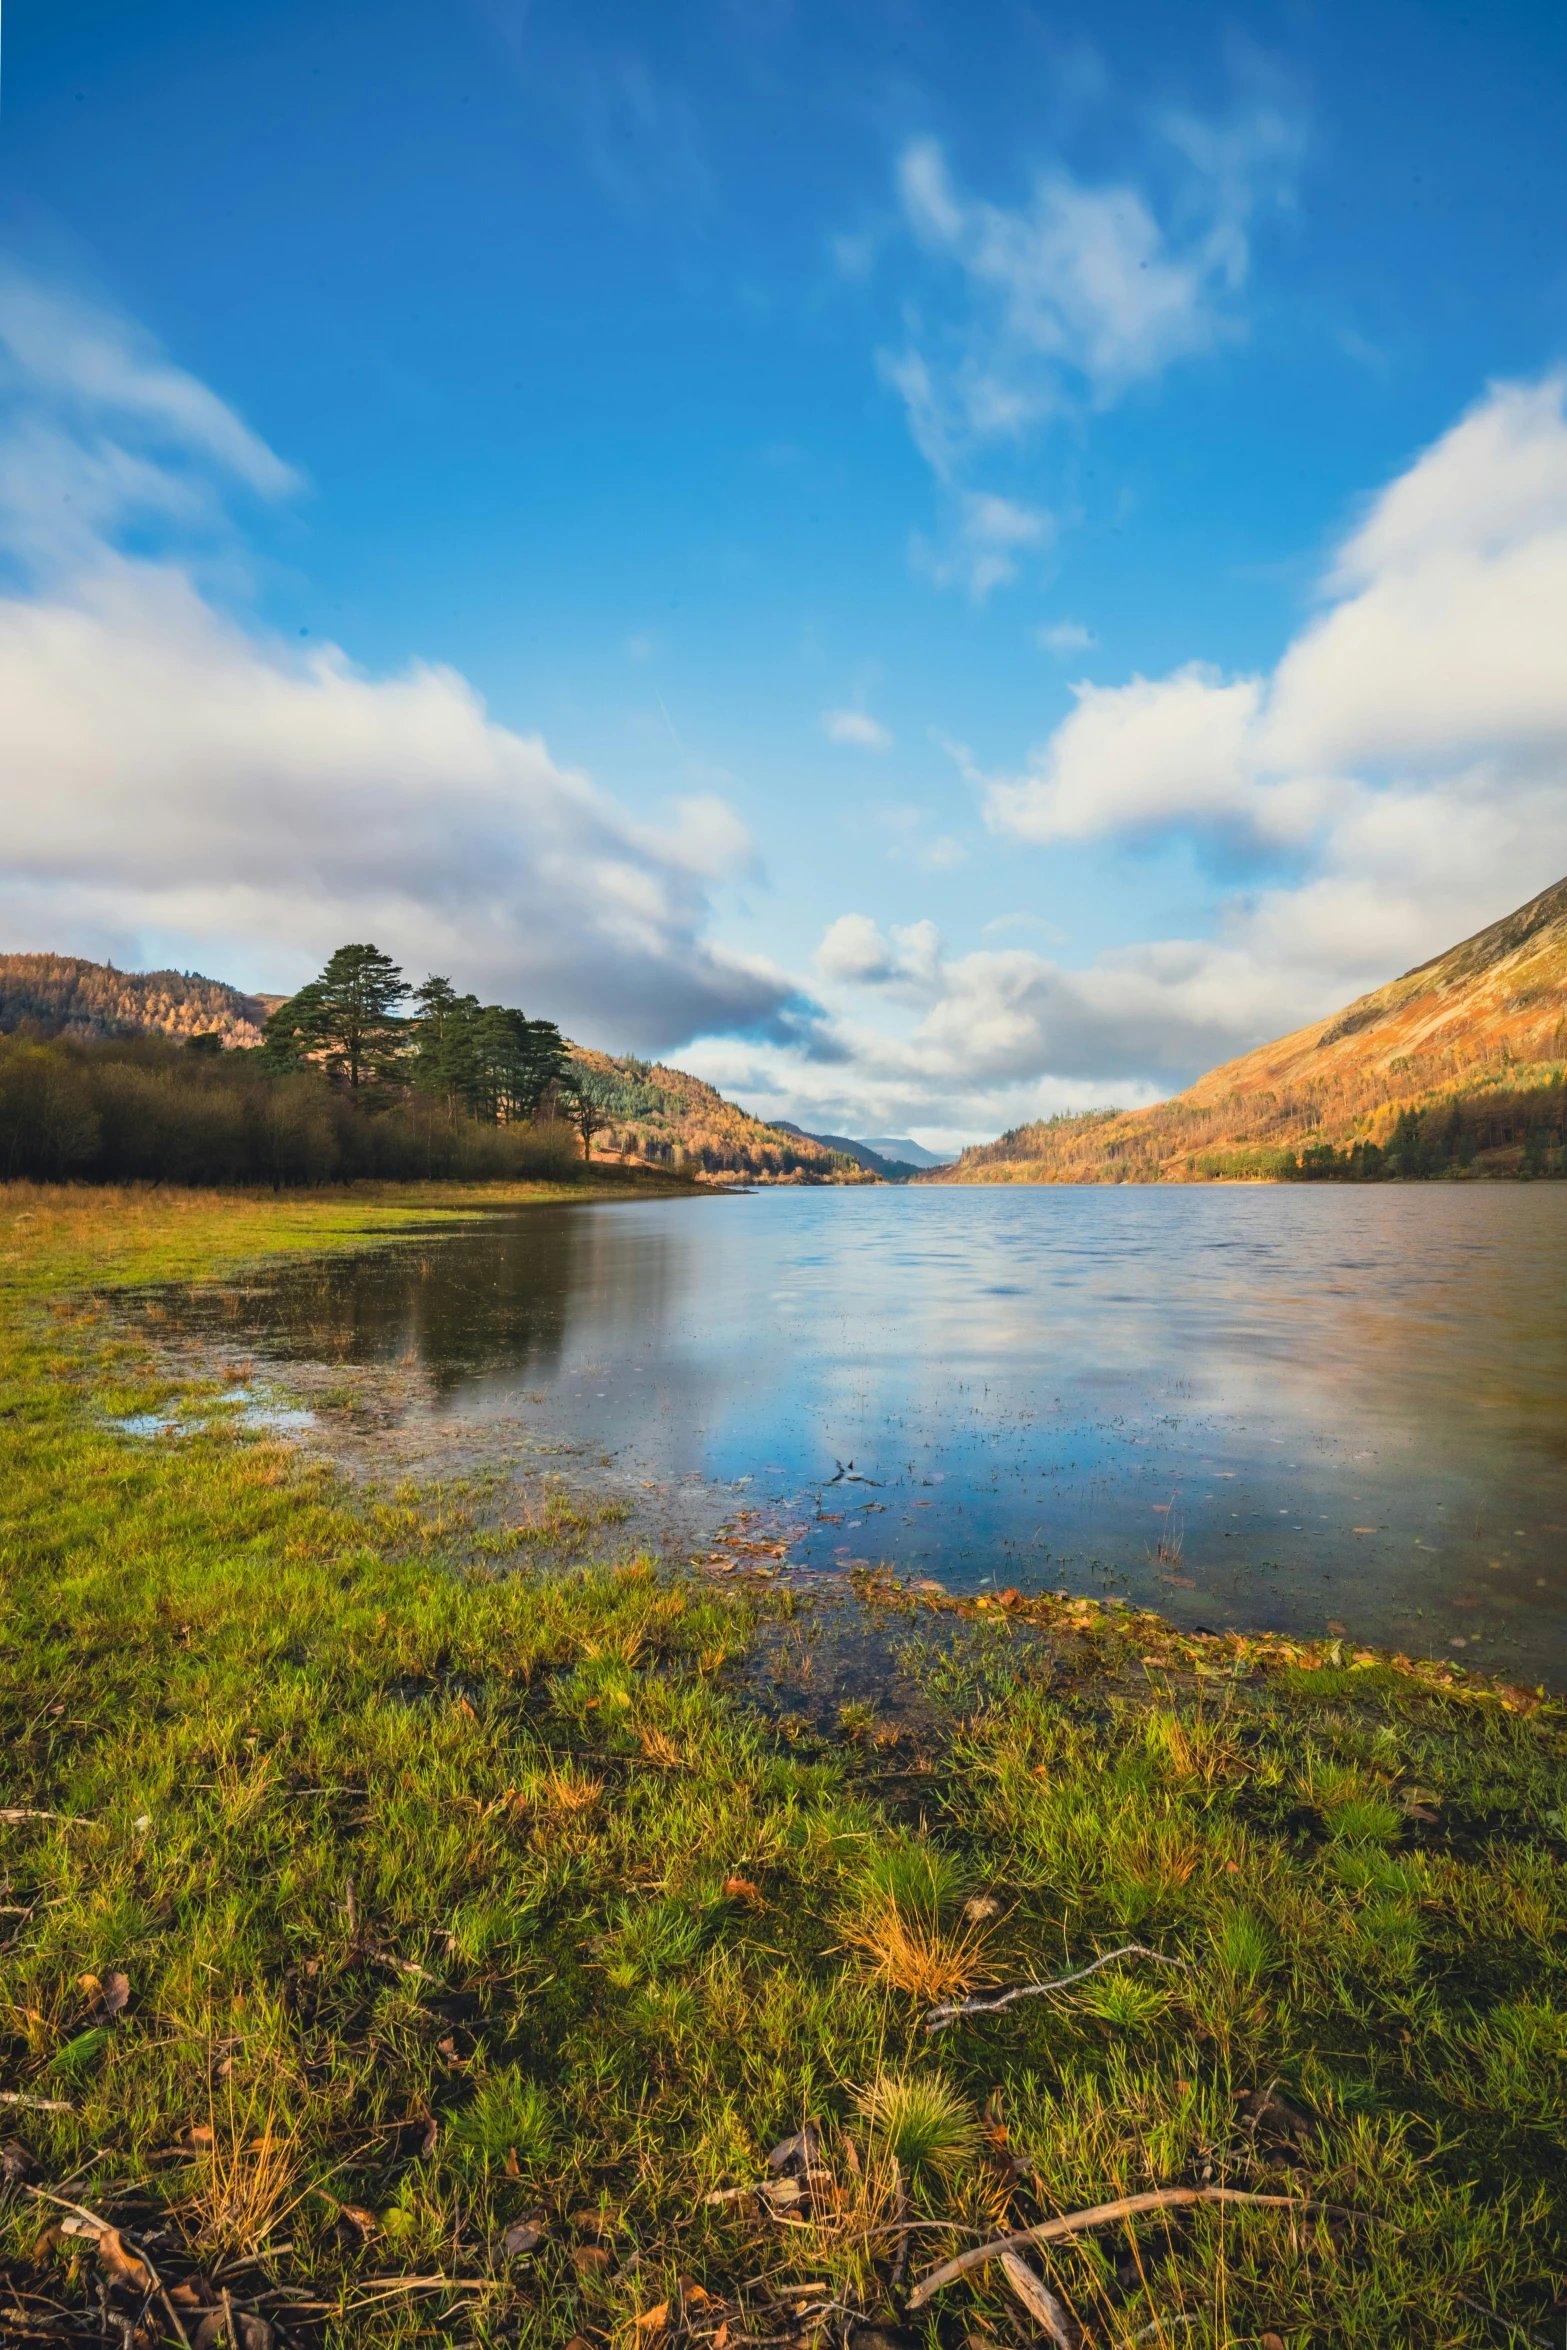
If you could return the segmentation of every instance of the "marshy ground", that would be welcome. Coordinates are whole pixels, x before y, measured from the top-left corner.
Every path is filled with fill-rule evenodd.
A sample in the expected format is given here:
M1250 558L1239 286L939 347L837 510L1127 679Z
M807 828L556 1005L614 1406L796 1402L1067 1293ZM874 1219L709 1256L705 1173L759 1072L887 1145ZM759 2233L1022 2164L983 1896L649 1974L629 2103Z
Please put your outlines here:
M1567 2323L1567 1718L1554 1698L1337 1644L1185 1637L1135 1609L1007 1595L967 1602L871 1575L808 1589L654 1563L604 1502L499 1512L492 1491L346 1479L132 1335L102 1301L135 1284L215 1273L274 1249L354 1246L430 1211L419 1199L268 1201L15 1190L0 1203L1 1818L0 2328L15 2341L642 2346L1131 2345L1561 2343ZM108 1423L141 1412L180 1420L180 1437L136 1441Z

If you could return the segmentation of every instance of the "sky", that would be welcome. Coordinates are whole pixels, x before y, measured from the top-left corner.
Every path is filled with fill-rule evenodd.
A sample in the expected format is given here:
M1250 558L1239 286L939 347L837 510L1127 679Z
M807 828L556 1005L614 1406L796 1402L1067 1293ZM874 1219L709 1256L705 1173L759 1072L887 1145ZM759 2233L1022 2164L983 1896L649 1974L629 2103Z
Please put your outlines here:
M1567 17L1535 4L990 5L782 0L309 0L10 0L0 61L0 942L292 989L348 938L559 1023L583 1043L670 1058L765 1116L950 1149L1040 1114L1159 1098L1235 1052L1311 1021L1498 917L1567 873L1567 184L1559 164Z

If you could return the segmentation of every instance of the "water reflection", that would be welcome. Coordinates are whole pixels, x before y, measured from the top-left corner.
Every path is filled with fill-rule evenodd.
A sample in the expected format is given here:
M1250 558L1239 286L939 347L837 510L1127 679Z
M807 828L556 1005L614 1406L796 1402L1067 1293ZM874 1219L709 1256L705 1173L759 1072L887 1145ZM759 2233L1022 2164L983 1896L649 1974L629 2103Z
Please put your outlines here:
M1328 1627L1533 1676L1567 1677L1563 1558L1567 1495L1567 1186L808 1192L529 1209L432 1238L281 1273L202 1311L273 1355L349 1364L417 1362L442 1413L581 1441L651 1485L693 1476L734 1484L805 1531L793 1555L818 1564L879 1558L965 1586L997 1581L1125 1590L1190 1623ZM849 1461L868 1483L823 1484Z

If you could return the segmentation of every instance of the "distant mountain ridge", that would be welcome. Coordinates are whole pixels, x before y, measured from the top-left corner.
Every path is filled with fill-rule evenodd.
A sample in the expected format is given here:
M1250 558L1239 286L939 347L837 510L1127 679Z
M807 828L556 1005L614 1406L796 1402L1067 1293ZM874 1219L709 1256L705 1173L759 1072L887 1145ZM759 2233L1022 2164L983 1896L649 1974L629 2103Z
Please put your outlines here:
M127 974L110 965L49 953L0 953L0 1034L26 1027L41 1037L74 1036L88 1041L153 1031L178 1039L201 1033L218 1033L227 1047L260 1045L265 1018L285 998L250 995L198 974L170 970Z
M950 1163L955 1154L932 1152L909 1137L864 1137L863 1146L884 1158L910 1165L919 1170L942 1166Z
M1253 1175L1567 1173L1567 879L1490 926L1328 1017L1220 1066L1172 1099L1136 1112L1101 1111L1030 1123L917 1179L928 1183L1188 1181Z
M852 1159L865 1171L885 1181L902 1182L909 1180L918 1170L916 1162L898 1160L884 1155L873 1145L842 1136L827 1134L812 1134L789 1121L773 1121L776 1130L817 1144L838 1154Z

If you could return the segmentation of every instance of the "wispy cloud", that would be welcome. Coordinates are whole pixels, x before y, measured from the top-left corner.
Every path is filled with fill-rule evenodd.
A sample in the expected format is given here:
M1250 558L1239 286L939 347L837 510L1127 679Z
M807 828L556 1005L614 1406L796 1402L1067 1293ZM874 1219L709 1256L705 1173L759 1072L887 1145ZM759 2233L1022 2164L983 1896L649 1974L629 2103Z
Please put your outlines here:
M0 262L0 350L4 355L4 388L13 395L26 391L47 397L62 420L84 427L94 441L105 421L128 423L153 440L204 456L267 498L283 497L303 487L300 473L277 456L226 401L166 358L150 335L128 319L26 276L9 263ZM105 460L126 455L99 442Z
M1091 649L1098 642L1094 632L1081 622L1071 619L1065 619L1053 623L1043 624L1034 631L1036 640L1044 649L1060 656Z
M901 221L924 267L905 342L878 355L883 378L902 398L910 432L948 502L948 535L960 545L973 537L974 472L999 450L1016 454L1052 420L1083 417L1118 401L1128 389L1242 331L1241 295L1250 270L1252 223L1259 206L1287 196L1304 143L1300 118L1272 101L1249 103L1223 122L1167 111L1150 126L1147 185L1129 176L1090 184L1057 160L1039 169L1020 199L1008 205L970 191L956 175L941 141L918 137L904 146L894 174ZM986 589L1014 576L1017 566L920 556L931 577Z
M890 730L861 707L830 708L823 712L821 722L824 731L830 740L838 744L883 753L889 752L894 746L894 738Z

